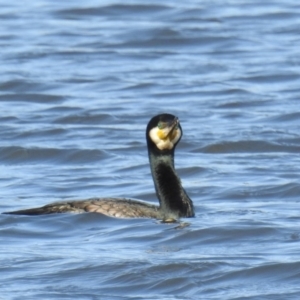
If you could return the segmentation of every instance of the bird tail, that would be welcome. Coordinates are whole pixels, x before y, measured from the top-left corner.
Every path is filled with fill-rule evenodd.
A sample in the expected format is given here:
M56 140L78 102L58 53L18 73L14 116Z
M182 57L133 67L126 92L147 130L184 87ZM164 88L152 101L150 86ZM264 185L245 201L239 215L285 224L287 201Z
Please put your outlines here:
M28 209L13 211L7 212L3 212L2 214L19 215L26 215L30 216L41 215L55 213L54 211L49 210L45 210L44 207L41 207L37 208Z

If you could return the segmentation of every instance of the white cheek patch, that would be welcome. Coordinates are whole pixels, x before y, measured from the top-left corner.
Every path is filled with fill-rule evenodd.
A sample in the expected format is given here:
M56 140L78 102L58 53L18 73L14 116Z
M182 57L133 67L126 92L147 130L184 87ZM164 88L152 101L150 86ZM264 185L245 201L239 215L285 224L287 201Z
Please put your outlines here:
M181 136L181 131L179 128L175 130L175 132L169 136L164 139L161 139L158 134L159 129L156 127L152 129L151 129L149 133L149 135L152 141L154 142L158 149L163 150L167 150L165 149L171 150L180 138Z

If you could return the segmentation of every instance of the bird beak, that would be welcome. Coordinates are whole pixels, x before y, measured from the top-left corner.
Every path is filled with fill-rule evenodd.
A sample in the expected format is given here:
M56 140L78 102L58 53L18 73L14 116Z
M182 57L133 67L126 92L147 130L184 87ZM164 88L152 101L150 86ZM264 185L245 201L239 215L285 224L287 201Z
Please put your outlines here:
M174 130L177 126L179 123L179 119L176 117L168 126L168 131L166 135L167 137L171 134L172 134Z

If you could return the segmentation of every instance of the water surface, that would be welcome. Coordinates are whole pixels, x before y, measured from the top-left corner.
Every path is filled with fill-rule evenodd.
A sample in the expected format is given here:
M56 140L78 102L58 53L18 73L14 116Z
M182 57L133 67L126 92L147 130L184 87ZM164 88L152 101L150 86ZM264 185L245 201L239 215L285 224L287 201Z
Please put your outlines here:
M295 1L201 1L191 0L180 3L173 1L103 1L67 2L43 0L11 3L1 1L0 24L1 67L0 86L0 212L28 208L66 199L84 199L97 196L129 197L157 203L148 162L145 135L146 124L153 115L163 112L173 113L180 118L184 134L176 152L176 166L185 188L194 202L197 217L181 220L189 225L184 227L145 219L123 220L95 214L69 214L33 217L0 215L0 270L2 275L0 299L185 299L300 299L300 259L299 203L300 137L299 4Z

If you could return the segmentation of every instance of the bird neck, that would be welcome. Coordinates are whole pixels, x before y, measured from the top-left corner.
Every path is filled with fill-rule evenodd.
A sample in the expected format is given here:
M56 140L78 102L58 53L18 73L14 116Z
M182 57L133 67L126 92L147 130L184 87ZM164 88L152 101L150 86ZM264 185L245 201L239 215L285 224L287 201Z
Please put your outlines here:
M174 166L174 157L173 153L161 154L154 154L150 152L149 155L151 170L153 178L157 196L159 200L162 213L165 213L167 215L172 215L176 217L190 217L194 216L193 204L192 201L182 187L180 179L176 173Z

